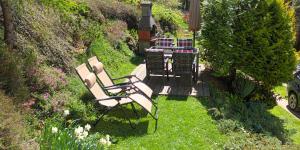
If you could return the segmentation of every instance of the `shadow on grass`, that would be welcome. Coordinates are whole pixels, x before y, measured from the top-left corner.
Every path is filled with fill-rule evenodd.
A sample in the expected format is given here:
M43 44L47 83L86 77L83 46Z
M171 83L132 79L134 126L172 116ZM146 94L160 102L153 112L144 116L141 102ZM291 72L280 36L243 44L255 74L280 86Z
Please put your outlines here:
M118 137L124 137L137 136L141 136L147 134L149 123L149 121L144 121L136 123L135 120L133 124L135 128L134 129L132 128L127 120L119 120L108 118L104 118L103 120L102 118L93 130L96 131L101 131L101 133L106 134L107 134Z
M136 56L133 56L130 60L131 63L135 65L139 65L139 64L143 63L144 57L135 55Z
M257 133L274 136L280 140L283 144L287 143L291 141L290 136L291 134L295 134L296 131L288 130L284 129L284 121L270 113L268 110L271 107L266 104L261 102L244 102L238 98L234 96L230 96L226 95L228 96L203 99L199 102L206 107L210 116L215 120L219 121L223 119L228 120L232 120L236 121L245 129L249 132L253 133Z
M188 97L189 96L168 96L166 100L180 101L187 101Z

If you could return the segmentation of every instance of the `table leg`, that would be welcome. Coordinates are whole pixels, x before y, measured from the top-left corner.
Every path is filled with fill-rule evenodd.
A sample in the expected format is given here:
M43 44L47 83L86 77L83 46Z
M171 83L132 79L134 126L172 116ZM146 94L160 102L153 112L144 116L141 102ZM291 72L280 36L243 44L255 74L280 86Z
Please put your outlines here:
M196 83L198 81L199 69L199 53L197 54L196 67L196 78L195 76Z

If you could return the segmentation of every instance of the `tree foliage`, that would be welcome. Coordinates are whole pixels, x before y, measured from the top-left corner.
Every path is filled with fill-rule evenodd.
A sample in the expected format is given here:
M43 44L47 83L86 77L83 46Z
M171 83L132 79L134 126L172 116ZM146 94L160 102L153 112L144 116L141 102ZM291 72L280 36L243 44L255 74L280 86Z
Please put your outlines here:
M240 70L258 81L260 81L268 88L288 80L292 77L292 73L295 68L295 62L294 49L293 49L295 33L294 26L294 12L281 0L211 0L205 5L204 16L205 21L203 29L202 40L205 49L204 54L204 58L211 63L212 67L224 75L230 74L230 70Z

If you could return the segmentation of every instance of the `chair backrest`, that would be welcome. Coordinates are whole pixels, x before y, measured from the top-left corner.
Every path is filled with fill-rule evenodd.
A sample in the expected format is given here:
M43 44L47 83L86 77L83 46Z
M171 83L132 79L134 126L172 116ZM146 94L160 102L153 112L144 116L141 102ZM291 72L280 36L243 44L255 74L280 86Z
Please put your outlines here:
M86 65L87 64L82 64L76 68L76 71L82 81L89 90L94 96L97 99L102 99L110 97L103 91L103 90L96 80L96 77L94 73L90 72Z
M89 59L88 58L88 62L91 67L93 71L97 76L98 78L105 87L109 86L113 86L114 84L112 80L104 68L103 64L100 62L96 56L93 57Z
M193 65L195 56L193 52L193 50L175 50L173 54L173 70L175 74L183 74L192 73ZM184 51L186 52L181 52Z
M145 59L146 61L146 67L147 71L151 72L152 73L161 73L163 72L165 67L164 64L164 54L163 49L146 49Z
M158 38L156 41L156 46L167 47L173 47L174 41L174 39L172 38Z
M193 48L193 39L177 39L177 47L189 48Z

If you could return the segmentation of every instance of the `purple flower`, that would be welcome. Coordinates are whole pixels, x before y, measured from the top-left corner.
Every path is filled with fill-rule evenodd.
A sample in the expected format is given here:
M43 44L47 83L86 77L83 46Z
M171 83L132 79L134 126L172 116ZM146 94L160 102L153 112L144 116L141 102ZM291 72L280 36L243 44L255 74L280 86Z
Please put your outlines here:
M43 99L48 99L50 96L51 95L47 92L48 93L44 93L43 97L45 98Z

